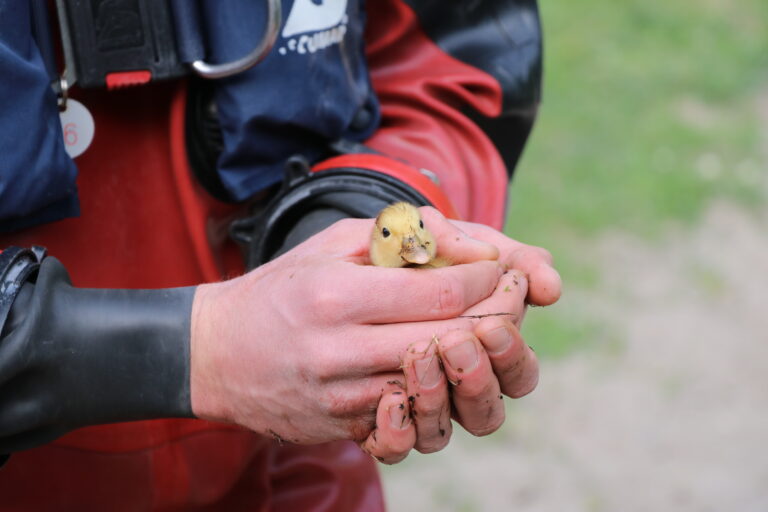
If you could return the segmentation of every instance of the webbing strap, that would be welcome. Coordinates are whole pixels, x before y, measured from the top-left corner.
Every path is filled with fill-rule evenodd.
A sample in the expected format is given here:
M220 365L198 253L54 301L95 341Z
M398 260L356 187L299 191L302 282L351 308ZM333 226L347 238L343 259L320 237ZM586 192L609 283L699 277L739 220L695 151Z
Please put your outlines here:
M194 61L203 59L205 55L204 42L202 37L203 29L199 7L197 1L181 0L169 0L173 19L175 25L177 46L181 60L186 63L190 63Z

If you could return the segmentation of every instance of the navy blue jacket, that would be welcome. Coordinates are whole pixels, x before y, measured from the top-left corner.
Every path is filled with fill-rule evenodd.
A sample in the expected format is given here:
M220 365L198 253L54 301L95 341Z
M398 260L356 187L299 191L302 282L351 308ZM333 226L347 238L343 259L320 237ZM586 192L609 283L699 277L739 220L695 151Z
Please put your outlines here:
M301 153L311 161L317 158L330 141L342 138L358 141L369 137L378 123L378 106L371 87L363 52L364 0L325 0L291 0L283 0L284 22L275 47L266 59L248 71L216 83L216 99L224 146L218 162L218 177L232 200L242 201L280 180L286 157ZM44 38L34 36L35 12L29 1L0 2L0 94L3 104L0 114L0 231L9 231L78 214L75 165L64 150L55 97L50 84L56 73L40 54L47 51ZM265 3L248 0L201 1L199 13L201 45L185 45L185 61L200 58L213 62L232 61L250 52L261 37L266 15ZM205 55L195 55L205 47ZM188 8L198 5L189 1Z

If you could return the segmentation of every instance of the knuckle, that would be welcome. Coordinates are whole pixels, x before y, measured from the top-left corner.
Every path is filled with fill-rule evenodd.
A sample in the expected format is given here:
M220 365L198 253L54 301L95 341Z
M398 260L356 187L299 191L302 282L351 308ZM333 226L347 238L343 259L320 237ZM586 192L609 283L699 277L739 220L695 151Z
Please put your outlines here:
M516 381L510 381L512 382L507 382L503 388L504 393L508 396L513 399L517 399L522 397L530 393L533 389L528 387L527 385L521 385L521 383Z
M505 284L512 285L519 287L521 283L519 282L524 279L527 283L527 278L526 273L519 269L510 269L503 277Z
M313 311L315 316L319 318L337 318L339 314L343 313L346 309L345 295L339 286L327 286L322 284L313 288L309 299L311 311Z
M351 218L345 218L337 221L327 228L330 233L335 234L344 233L351 229L356 222L356 220Z
M405 438L395 439L397 438L392 438L387 443L386 447L387 455L387 459L393 459L397 462L405 458L411 449L412 447L412 441Z
M321 416L325 417L342 418L344 415L339 406L339 399L332 391L326 394L322 394L316 398L317 407Z
M359 442L366 440L371 435L375 428L375 419L371 418L363 418L365 417L350 421L349 421L343 429L345 436L350 439Z
M515 362L503 370L501 377L501 381L506 394L512 398L520 398L532 392L537 387L539 371L538 366L538 361L530 350L525 350L520 357L515 360Z
M346 218L337 221L325 229L320 239L317 240L322 247L329 248L335 245L338 241L347 239L351 233L358 232L362 227L363 223L368 222L362 219Z
M439 280L436 280L432 291L434 307L434 311L441 315L448 316L454 316L459 314L464 311L465 296L465 292L462 284L457 277L451 275Z
M538 371L533 376L529 377L527 381L513 389L509 396L514 399L521 398L529 394L534 391L537 386L538 382Z
M416 447L416 450L423 454L435 453L440 451L446 447L449 440L445 437L435 437L431 439L418 443Z
M321 389L328 399L328 403L339 403L342 396L338 384L341 375L344 369L340 368L342 363L329 351L323 350L312 350L307 355L312 364L312 368L308 368L307 371L302 372L302 377L307 384L314 385Z
M505 410L502 402L495 395L492 399L485 400L484 408L473 409L472 414L462 414L461 421L462 426L470 433L477 437L481 437L489 435L497 431L503 424L505 420Z
M420 403L417 401L414 407L417 419L417 423L424 423L424 420L430 420L438 417L442 414L443 410L442 404L424 403Z
M551 252L545 248L536 246L532 246L532 250L536 255L547 263L547 264L552 265L553 261L553 257Z
M419 208L423 214L425 214L429 216L432 216L436 218L441 219L445 218L443 214L437 209L432 206L424 206Z
M511 387L517 384L523 374L522 370L525 363L525 357L523 356L514 361L511 365L503 369L500 376L501 380L506 387Z
M449 416L450 406L447 401L447 397L439 392L430 392L422 390L419 397L412 400L411 406L417 426L431 425L439 423L442 416Z
M519 382L525 372L526 365L529 364L528 355L524 349L516 358L508 363L506 367L501 370L500 375L501 380L507 387L512 386Z
M496 432L503 424L505 420L503 416L501 418L495 419L489 423L479 427L471 428L466 429L472 434L477 437L483 437L491 434Z
M477 401L492 394L494 383L488 380L483 381L478 379L463 379L460 385L454 388L454 392L459 394L468 401Z

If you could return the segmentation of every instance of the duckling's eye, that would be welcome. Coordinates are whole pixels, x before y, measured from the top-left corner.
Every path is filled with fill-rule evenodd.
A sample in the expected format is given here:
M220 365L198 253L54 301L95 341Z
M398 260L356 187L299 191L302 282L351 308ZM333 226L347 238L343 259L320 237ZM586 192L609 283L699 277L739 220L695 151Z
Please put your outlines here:
M421 220L420 219L419 224L420 228L423 229L424 227L423 221Z
M389 236L390 236L390 232L386 227L382 229L382 234L385 238Z

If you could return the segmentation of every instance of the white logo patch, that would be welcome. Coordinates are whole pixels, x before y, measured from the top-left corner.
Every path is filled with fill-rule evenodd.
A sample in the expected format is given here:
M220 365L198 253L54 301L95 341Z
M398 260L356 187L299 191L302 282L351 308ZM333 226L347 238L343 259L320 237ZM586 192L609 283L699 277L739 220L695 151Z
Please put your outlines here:
M295 0L281 34L284 39L284 45L278 49L279 55L285 55L289 52L295 52L300 54L313 53L340 42L346 33L348 18L346 12L348 0L319 0L319 4L314 0Z

